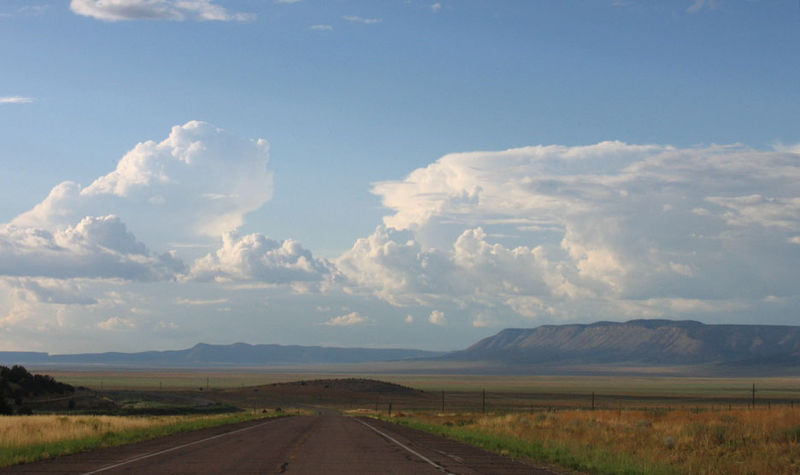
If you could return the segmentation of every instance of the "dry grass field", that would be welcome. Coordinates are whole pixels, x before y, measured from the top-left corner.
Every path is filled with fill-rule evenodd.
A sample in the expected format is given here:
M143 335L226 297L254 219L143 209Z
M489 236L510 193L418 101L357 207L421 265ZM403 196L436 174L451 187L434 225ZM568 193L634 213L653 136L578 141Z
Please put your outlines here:
M800 409L780 408L758 408L709 411L679 409L666 411L650 410L565 410L502 414L418 412L395 414L395 419L405 419L443 428L456 437L473 433L542 446L545 453L562 454L562 458L555 456L555 462L573 461L574 468L605 473L618 473L623 470L632 473L742 474L800 474Z
M277 414L266 414L259 411L244 412L212 415L170 416L88 416L50 415L4 416L0 417L0 467L39 460L103 447L114 446L186 431L274 416Z
M111 416L79 416L57 415L34 415L32 416L8 416L0 418L0 450L12 449L38 443L49 443L72 439L92 437L99 437L105 434L172 425L189 420L196 419L189 416L139 417Z

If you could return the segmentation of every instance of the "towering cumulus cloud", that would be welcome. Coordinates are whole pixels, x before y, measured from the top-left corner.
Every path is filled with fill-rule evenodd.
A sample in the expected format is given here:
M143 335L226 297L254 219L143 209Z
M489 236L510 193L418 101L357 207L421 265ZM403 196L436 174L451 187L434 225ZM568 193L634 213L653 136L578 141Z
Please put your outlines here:
M272 174L267 168L269 155L267 141L241 139L203 122L192 121L172 128L168 137L160 142L141 142L121 158L114 170L84 187L71 181L58 184L40 204L0 227L0 282L22 301L50 304L94 304L109 291L98 284L176 280L187 273L187 267L176 252L167 250L186 243L212 245L223 235L236 230L242 223L245 214L262 206L272 196ZM268 270L280 275L279 281L293 277L303 280L313 280L321 265L297 244L280 245L272 264L266 263L259 269L249 266L261 279ZM244 270L234 275L226 274L238 262L249 264L245 258L237 260L230 253L222 255L224 267L214 271L207 259L197 266L207 275L242 278ZM120 301L118 293L111 300Z
M180 126L175 126L167 138L160 142L150 141L139 143L120 160L116 169L85 187L72 182L65 182L55 187L44 201L11 221L13 226L51 230L75 223L85 216L118 215L135 234L149 243L162 243L196 239L200 237L217 237L240 226L245 214L261 207L272 195L272 173L267 169L268 145L265 140L243 140L204 122L192 121Z
M760 151L741 146L717 146L683 149L665 146L605 142L583 147L539 146L493 152L450 154L400 180L376 183L373 190L392 213L384 218L384 225L336 261L355 288L366 289L395 304L449 300L459 303L510 309L523 316L554 315L575 316L666 315L746 307L800 296L800 284L793 276L800 252L800 155L793 149Z

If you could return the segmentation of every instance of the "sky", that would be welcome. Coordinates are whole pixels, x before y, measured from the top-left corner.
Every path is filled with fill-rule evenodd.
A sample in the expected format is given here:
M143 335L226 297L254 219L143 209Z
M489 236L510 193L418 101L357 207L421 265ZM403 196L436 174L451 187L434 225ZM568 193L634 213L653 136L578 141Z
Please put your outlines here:
M711 324L800 324L800 5L794 0L391 1L239 0L3 0L0 4L0 349L60 353L181 349L202 341L459 350L504 328L643 318L691 319Z

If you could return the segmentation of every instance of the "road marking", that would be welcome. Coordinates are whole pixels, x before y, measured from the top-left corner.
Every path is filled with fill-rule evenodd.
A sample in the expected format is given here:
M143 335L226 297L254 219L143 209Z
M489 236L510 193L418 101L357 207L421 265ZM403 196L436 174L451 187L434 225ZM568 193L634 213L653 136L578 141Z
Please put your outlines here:
M254 429L268 424L274 422L279 419L272 419L260 424L220 434L210 437L160 451L139 456L114 464L102 467L92 471L83 473L82 475L89 475L106 471L125 465L173 451L219 438L238 433Z
M379 430L363 421L359 419L354 419L358 422L371 429L382 436L416 456L439 470L444 472L449 475L455 475L450 472L444 467L398 441L387 434Z

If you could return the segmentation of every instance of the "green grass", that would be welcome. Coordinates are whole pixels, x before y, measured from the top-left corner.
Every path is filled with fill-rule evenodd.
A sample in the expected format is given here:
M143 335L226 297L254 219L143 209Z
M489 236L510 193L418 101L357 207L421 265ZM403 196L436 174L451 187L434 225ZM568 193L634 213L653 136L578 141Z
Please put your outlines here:
M267 414L255 412L240 412L232 414L210 417L204 416L167 425L158 426L142 429L128 430L120 432L107 432L99 436L28 445L22 447L0 448L0 467L32 462L107 447L112 447L152 439L184 432L260 419L281 416L273 413Z
M493 452L517 458L529 459L583 472L602 474L625 475L643 474L650 475L676 475L678 471L668 466L651 464L618 454L595 449L578 453L572 452L564 445L555 443L545 444L539 441L530 442L511 437L506 437L458 427L437 425L410 419L382 418L381 419L412 428L456 440Z

